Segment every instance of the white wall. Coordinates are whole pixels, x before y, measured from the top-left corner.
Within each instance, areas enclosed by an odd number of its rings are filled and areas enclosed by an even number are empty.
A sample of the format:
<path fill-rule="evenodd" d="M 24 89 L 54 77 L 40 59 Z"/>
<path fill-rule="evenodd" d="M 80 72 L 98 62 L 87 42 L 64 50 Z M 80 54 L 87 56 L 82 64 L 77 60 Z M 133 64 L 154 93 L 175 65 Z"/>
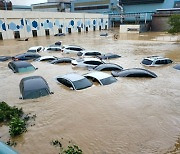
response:
<path fill-rule="evenodd" d="M 71 28 L 72 33 L 73 32 L 78 32 L 77 27 L 81 27 L 82 32 L 85 31 L 85 27 L 88 27 L 88 31 L 92 31 L 94 26 L 99 27 L 100 25 L 102 29 L 105 28 L 105 25 L 108 25 L 108 15 L 98 14 L 76 13 L 54 12 L 44 12 L 30 11 L 32 12 L 27 11 L 21 12 L 23 11 L 6 11 L 0 10 L 0 32 L 2 33 L 3 39 L 14 39 L 14 31 L 19 31 L 20 33 L 21 38 L 28 37 L 33 37 L 32 34 L 32 30 L 37 30 L 38 37 L 39 36 L 45 36 L 45 29 L 49 29 L 50 35 L 54 35 L 54 34 L 58 33 L 58 29 L 61 28 L 63 29 L 63 33 L 67 33 L 68 32 L 68 28 Z M 98 30 L 98 28 L 95 29 Z"/>

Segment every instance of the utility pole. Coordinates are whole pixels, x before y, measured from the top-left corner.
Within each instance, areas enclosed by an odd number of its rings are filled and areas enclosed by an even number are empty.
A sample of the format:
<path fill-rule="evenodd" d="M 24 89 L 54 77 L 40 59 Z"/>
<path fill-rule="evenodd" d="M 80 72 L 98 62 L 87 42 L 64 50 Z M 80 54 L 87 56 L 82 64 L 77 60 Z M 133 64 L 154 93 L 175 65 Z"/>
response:
<path fill-rule="evenodd" d="M 7 10 L 7 4 L 6 0 L 4 0 L 5 10 Z"/>

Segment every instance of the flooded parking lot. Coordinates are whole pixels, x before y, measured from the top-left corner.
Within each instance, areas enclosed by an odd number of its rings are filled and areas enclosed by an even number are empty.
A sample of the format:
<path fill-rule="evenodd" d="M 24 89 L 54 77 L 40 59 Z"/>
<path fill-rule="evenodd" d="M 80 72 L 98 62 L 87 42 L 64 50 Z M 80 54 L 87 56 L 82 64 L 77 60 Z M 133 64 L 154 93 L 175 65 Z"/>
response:
<path fill-rule="evenodd" d="M 126 34 L 119 34 L 118 39 L 114 39 L 113 35 L 118 32 L 114 31 L 109 31 L 108 37 L 99 37 L 100 31 L 77 34 L 71 34 L 64 37 L 45 37 L 31 38 L 26 42 L 23 41 L 9 40 L 0 41 L 0 55 L 5 55 L 12 56 L 26 51 L 29 47 L 38 45 L 47 46 L 61 40 L 63 44 L 74 44 L 90 50 L 97 50 L 106 53 L 112 52 L 123 56 L 119 59 L 107 60 L 106 62 L 116 63 L 125 68 L 132 68 L 136 67 L 148 69 L 156 73 L 158 78 L 148 79 L 150 78 L 117 78 L 118 82 L 106 86 L 94 85 L 90 88 L 80 91 L 74 91 L 69 89 L 62 85 L 56 83 L 54 78 L 58 75 L 74 72 L 81 74 L 87 73 L 88 70 L 80 68 L 75 68 L 68 64 L 53 65 L 46 62 L 32 62 L 33 65 L 39 69 L 34 72 L 22 74 L 14 74 L 7 66 L 8 62 L 0 62 L 0 85 L 1 89 L 0 96 L 0 100 L 6 102 L 10 105 L 14 105 L 18 107 L 22 107 L 26 113 L 36 114 L 37 116 L 34 127 L 28 127 L 28 131 L 21 136 L 14 139 L 18 144 L 15 149 L 23 154 L 54 154 L 58 153 L 58 149 L 52 146 L 50 142 L 55 139 L 60 139 L 65 146 L 70 141 L 77 145 L 82 149 L 84 153 L 93 154 L 143 154 L 152 153 L 154 154 L 180 152 L 178 147 L 180 135 L 180 71 L 173 69 L 174 64 L 158 67 L 143 67 L 140 63 L 144 57 L 155 55 L 168 57 L 176 63 L 180 63 L 180 44 L 171 40 L 163 39 L 168 37 L 160 33 Z M 45 78 L 54 94 L 49 96 L 31 100 L 20 100 L 19 83 L 22 78 L 34 75 L 40 75 Z M 0 140 L 7 142 L 9 138 L 8 130 L 4 125 L 0 129 Z M 58 52 L 44 52 L 40 55 L 53 55 L 59 57 L 68 56 L 76 57 L 73 55 L 63 55 Z"/>

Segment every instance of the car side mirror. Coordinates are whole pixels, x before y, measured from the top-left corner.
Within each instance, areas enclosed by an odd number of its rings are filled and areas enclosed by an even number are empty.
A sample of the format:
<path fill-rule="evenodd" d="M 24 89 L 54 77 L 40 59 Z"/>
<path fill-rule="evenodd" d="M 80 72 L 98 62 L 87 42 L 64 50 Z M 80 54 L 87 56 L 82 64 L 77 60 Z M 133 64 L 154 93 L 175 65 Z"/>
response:
<path fill-rule="evenodd" d="M 38 68 L 35 68 L 35 70 L 38 70 Z"/>
<path fill-rule="evenodd" d="M 19 99 L 24 99 L 21 97 L 19 97 Z"/>
<path fill-rule="evenodd" d="M 50 94 L 54 94 L 54 92 L 50 92 Z"/>

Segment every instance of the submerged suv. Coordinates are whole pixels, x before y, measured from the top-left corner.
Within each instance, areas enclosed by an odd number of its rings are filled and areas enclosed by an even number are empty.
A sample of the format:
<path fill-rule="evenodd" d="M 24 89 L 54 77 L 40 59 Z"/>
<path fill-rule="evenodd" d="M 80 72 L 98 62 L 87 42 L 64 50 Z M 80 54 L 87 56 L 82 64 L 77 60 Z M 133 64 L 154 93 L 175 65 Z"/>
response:
<path fill-rule="evenodd" d="M 171 59 L 158 56 L 152 56 L 150 57 L 144 58 L 142 62 L 140 63 L 147 66 L 159 66 L 172 63 L 173 61 Z"/>

